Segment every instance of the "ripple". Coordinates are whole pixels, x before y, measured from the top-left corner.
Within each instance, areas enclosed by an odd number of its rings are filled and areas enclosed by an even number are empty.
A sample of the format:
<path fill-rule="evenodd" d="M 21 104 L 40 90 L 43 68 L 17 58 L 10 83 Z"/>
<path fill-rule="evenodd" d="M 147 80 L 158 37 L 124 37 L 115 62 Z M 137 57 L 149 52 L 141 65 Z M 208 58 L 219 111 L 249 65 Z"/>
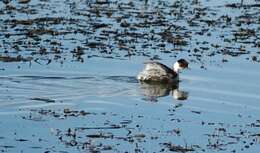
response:
<path fill-rule="evenodd" d="M 0 93 L 1 97 L 9 96 L 10 100 L 7 102 L 1 103 L 0 106 L 5 107 L 30 108 L 50 107 L 54 105 L 66 105 L 59 102 L 66 102 L 67 106 L 69 101 L 75 103 L 82 102 L 86 102 L 93 103 L 93 101 L 89 101 L 87 97 L 97 97 L 101 98 L 108 97 L 114 97 L 126 95 L 136 95 L 137 91 L 135 90 L 137 85 L 137 81 L 135 77 L 127 76 L 95 76 L 97 77 L 89 76 L 73 76 L 69 77 L 51 76 L 44 76 L 36 75 L 38 76 L 27 75 L 15 76 L 11 76 L 1 77 L 4 81 L 0 87 L 0 90 L 5 91 Z M 47 104 L 43 101 L 33 101 L 34 98 L 43 98 L 49 99 L 53 99 L 53 104 Z M 108 101 L 95 101 L 98 103 L 111 104 L 119 106 L 126 106 Z"/>

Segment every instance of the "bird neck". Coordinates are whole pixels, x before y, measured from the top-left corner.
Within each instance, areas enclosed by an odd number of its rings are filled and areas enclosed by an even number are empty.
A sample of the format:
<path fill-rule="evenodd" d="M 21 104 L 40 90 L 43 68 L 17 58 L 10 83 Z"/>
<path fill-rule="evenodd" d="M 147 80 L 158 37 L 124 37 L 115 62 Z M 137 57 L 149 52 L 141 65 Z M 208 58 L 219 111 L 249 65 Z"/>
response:
<path fill-rule="evenodd" d="M 178 74 L 179 73 L 181 68 L 180 67 L 179 63 L 177 62 L 176 62 L 173 67 L 174 72 L 176 72 Z"/>

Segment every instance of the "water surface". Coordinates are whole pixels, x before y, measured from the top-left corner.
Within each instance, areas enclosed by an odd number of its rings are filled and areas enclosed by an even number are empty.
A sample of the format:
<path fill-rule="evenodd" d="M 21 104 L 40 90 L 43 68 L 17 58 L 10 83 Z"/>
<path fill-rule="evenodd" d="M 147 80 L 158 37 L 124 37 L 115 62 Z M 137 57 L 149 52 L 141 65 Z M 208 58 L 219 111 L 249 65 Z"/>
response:
<path fill-rule="evenodd" d="M 237 1 L 107 1 L 62 1 L 32 0 L 30 1 L 6 1 L 0 2 L 0 103 L 0 151 L 5 152 L 210 152 L 259 152 L 260 120 L 260 102 L 259 39 L 259 1 L 247 1 L 242 5 Z M 190 69 L 180 74 L 181 81 L 178 85 L 170 86 L 142 84 L 137 81 L 135 76 L 142 70 L 144 61 L 151 60 L 157 60 L 170 66 L 179 58 L 186 58 L 190 63 Z"/>

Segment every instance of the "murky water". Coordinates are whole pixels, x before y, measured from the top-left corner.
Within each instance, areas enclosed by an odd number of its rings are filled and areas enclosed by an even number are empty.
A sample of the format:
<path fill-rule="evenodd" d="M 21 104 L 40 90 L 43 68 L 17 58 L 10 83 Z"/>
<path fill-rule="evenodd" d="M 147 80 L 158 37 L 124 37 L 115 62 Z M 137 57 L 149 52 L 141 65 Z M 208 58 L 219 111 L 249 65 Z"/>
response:
<path fill-rule="evenodd" d="M 0 109 L 0 152 L 210 152 L 241 152 L 251 153 L 260 151 L 260 88 L 259 49 L 260 43 L 259 36 L 259 19 L 260 5 L 258 0 L 245 1 L 241 6 L 240 1 L 157 1 L 108 1 L 66 0 L 62 1 L 34 0 L 28 1 L 24 0 L 12 1 L 6 0 L 0 2 Z M 135 77 L 143 67 L 143 62 L 152 59 L 157 60 L 170 66 L 179 58 L 186 58 L 190 63 L 190 69 L 180 74 L 181 81 L 178 85 L 172 86 L 145 84 L 139 83 Z"/>

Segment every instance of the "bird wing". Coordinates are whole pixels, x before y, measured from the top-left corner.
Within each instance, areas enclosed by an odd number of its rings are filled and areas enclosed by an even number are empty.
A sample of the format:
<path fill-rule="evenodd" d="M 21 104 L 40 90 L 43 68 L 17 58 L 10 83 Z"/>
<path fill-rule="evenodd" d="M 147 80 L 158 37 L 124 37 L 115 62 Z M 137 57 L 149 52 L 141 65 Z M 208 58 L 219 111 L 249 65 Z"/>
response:
<path fill-rule="evenodd" d="M 148 61 L 150 62 L 145 62 L 145 70 L 148 71 L 158 71 L 156 72 L 160 74 L 158 75 L 165 75 L 170 74 L 175 72 L 172 70 L 172 69 L 161 63 L 152 61 Z"/>

